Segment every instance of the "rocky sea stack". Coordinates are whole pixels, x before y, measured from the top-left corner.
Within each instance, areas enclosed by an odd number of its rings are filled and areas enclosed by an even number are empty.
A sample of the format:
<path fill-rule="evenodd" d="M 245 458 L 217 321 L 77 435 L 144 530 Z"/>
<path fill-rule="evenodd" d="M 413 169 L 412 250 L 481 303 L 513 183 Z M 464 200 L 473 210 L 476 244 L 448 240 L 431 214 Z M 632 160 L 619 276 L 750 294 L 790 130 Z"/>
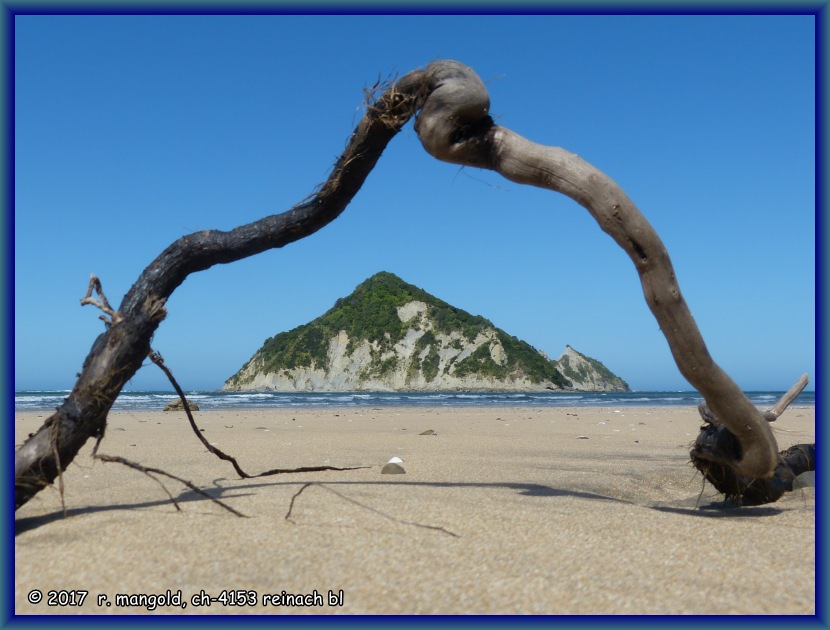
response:
<path fill-rule="evenodd" d="M 311 322 L 270 338 L 237 373 L 227 380 L 222 389 L 228 391 L 566 391 L 628 391 L 628 385 L 597 361 L 580 354 L 568 346 L 560 359 L 554 362 L 527 343 L 497 328 L 485 318 L 472 315 L 445 302 L 387 272 L 380 272 L 360 284 L 351 295 L 338 300 L 332 309 Z"/>

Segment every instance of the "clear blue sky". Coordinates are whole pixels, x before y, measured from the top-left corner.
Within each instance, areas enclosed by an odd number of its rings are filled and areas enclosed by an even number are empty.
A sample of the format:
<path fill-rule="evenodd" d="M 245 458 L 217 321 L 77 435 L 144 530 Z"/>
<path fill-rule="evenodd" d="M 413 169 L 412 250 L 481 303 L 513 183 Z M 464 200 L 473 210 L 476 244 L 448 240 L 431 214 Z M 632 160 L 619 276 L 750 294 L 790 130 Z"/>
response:
<path fill-rule="evenodd" d="M 496 121 L 537 142 L 566 147 L 606 172 L 626 191 L 661 235 L 674 262 L 680 285 L 715 360 L 745 389 L 786 389 L 805 371 L 815 380 L 815 18 L 808 16 L 549 16 L 18 16 L 15 21 L 15 389 L 70 388 L 102 324 L 94 308 L 78 306 L 92 272 L 98 275 L 114 307 L 151 260 L 176 238 L 200 229 L 225 229 L 291 208 L 323 181 L 362 112 L 363 88 L 441 58 L 457 59 L 473 67 L 487 84 Z M 410 123 L 392 143 L 345 214 L 323 230 L 293 245 L 192 276 L 174 293 L 153 343 L 186 390 L 219 388 L 267 338 L 318 317 L 372 273 L 385 269 L 557 357 L 567 344 L 603 362 L 638 390 L 688 389 L 642 296 L 638 277 L 630 260 L 578 204 L 558 194 L 509 183 L 494 173 L 439 163 L 423 151 Z M 125 389 L 171 389 L 158 368 L 147 364 Z"/>

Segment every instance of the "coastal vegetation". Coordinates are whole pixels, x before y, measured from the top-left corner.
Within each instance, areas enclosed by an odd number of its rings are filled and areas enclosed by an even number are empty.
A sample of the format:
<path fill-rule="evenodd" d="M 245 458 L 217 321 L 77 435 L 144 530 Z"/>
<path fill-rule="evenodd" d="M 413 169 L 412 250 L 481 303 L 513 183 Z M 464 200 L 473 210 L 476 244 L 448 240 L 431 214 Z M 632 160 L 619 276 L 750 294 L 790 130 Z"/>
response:
<path fill-rule="evenodd" d="M 429 314 L 437 329 L 445 331 L 459 330 L 468 338 L 474 338 L 477 331 L 490 323 L 483 318 L 472 316 L 432 296 L 416 286 L 407 283 L 389 272 L 379 272 L 363 282 L 348 296 L 337 300 L 332 308 L 323 315 L 309 323 L 267 339 L 259 353 L 264 369 L 273 371 L 278 368 L 315 367 L 321 368 L 326 364 L 329 339 L 344 330 L 350 340 L 345 352 L 352 353 L 359 341 L 370 340 L 380 353 L 391 350 L 402 338 L 409 327 L 398 315 L 398 308 L 412 301 L 422 301 L 429 305 Z"/>
<path fill-rule="evenodd" d="M 296 367 L 321 368 L 326 364 L 329 340 L 344 330 L 350 340 L 346 350 L 349 355 L 356 349 L 356 344 L 363 340 L 370 340 L 379 355 L 391 350 L 403 337 L 409 326 L 398 316 L 398 308 L 412 301 L 420 301 L 429 304 L 429 315 L 437 330 L 448 332 L 455 330 L 472 340 L 480 329 L 491 324 L 483 318 L 474 316 L 455 308 L 388 272 L 379 272 L 363 282 L 348 296 L 337 300 L 332 308 L 317 319 L 289 331 L 280 333 L 266 340 L 258 354 L 264 371 L 275 371 L 282 368 L 292 369 Z"/>
<path fill-rule="evenodd" d="M 567 388 L 573 384 L 557 369 L 557 364 L 547 359 L 529 344 L 500 330 L 496 330 L 497 338 L 504 352 L 505 362 L 498 362 L 493 358 L 492 345 L 483 345 L 476 349 L 471 355 L 455 364 L 455 375 L 460 376 L 475 375 L 498 380 L 508 379 L 515 375 L 520 375 L 526 378 L 532 383 L 548 382 L 561 388 Z"/>

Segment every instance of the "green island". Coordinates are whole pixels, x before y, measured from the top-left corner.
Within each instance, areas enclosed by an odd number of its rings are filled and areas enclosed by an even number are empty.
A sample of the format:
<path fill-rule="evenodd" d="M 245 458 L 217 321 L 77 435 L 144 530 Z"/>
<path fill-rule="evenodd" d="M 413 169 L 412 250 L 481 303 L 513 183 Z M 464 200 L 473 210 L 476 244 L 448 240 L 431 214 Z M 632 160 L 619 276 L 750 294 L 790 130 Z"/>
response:
<path fill-rule="evenodd" d="M 300 370 L 324 372 L 330 368 L 332 341 L 346 333 L 347 339 L 344 355 L 351 357 L 360 349 L 369 353 L 369 359 L 361 361 L 356 369 L 357 386 L 367 382 L 384 383 L 399 373 L 398 386 L 439 387 L 447 378 L 455 382 L 520 383 L 538 385 L 540 389 L 565 390 L 598 377 L 615 383 L 615 389 L 626 390 L 627 385 L 599 362 L 581 355 L 569 347 L 570 353 L 563 355 L 563 362 L 552 361 L 528 343 L 497 328 L 487 318 L 461 310 L 384 270 L 364 281 L 348 296 L 338 299 L 332 308 L 313 321 L 269 338 L 247 363 L 225 383 L 225 389 L 240 389 L 250 384 L 255 375 L 276 375 L 289 379 Z M 416 303 L 408 318 L 402 316 L 402 307 Z"/>

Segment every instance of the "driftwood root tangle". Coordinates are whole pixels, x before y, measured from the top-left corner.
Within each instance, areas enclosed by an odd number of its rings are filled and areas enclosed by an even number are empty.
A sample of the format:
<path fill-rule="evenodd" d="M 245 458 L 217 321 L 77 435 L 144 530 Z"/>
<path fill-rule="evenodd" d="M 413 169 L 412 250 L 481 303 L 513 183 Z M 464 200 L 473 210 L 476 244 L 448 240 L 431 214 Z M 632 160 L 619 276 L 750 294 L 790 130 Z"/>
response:
<path fill-rule="evenodd" d="M 720 462 L 740 459 L 740 445 L 734 436 L 726 427 L 704 424 L 690 454 L 694 467 L 729 501 L 748 506 L 760 505 L 774 502 L 781 498 L 785 493 L 793 491 L 795 478 L 802 473 L 815 470 L 815 444 L 798 444 L 780 452 L 777 465 L 771 477 L 759 479 L 738 474 L 732 466 Z"/>
<path fill-rule="evenodd" d="M 741 459 L 741 444 L 732 432 L 704 403 L 698 408 L 704 423 L 690 453 L 692 464 L 729 501 L 744 505 L 759 505 L 777 501 L 785 493 L 794 490 L 794 479 L 802 473 L 815 470 L 815 444 L 798 444 L 779 452 L 775 469 L 770 477 L 760 478 L 742 474 L 734 467 L 734 462 Z M 797 397 L 808 383 L 807 375 L 803 375 L 781 398 L 774 407 L 762 414 L 769 423 L 775 421 Z"/>

